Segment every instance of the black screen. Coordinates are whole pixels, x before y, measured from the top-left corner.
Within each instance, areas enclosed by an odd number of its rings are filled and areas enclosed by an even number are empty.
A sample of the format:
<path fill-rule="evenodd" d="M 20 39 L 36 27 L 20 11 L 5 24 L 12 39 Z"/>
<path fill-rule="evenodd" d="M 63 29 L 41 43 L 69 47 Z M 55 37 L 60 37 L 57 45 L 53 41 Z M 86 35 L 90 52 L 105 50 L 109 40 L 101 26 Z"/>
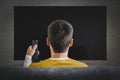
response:
<path fill-rule="evenodd" d="M 105 60 L 106 58 L 106 7 L 104 6 L 14 6 L 14 60 L 23 60 L 25 56 L 28 46 L 32 44 L 32 40 L 37 40 L 39 41 L 38 48 L 40 52 L 39 59 L 42 60 L 43 60 L 50 57 L 50 52 L 49 48 L 46 44 L 47 30 L 48 25 L 53 21 L 57 19 L 62 19 L 66 20 L 72 24 L 74 29 L 74 35 L 73 40 L 74 38 L 74 43 L 73 47 L 70 48 L 69 53 L 69 57 L 79 60 Z"/>

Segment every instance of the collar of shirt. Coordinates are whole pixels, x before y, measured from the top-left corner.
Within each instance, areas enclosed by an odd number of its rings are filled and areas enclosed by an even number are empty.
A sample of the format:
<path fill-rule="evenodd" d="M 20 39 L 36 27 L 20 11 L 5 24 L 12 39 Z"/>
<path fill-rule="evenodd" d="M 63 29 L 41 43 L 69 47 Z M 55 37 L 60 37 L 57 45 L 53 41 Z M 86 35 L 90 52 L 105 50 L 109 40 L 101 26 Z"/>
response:
<path fill-rule="evenodd" d="M 69 58 L 67 57 L 65 58 L 48 58 L 51 60 L 64 60 Z"/>

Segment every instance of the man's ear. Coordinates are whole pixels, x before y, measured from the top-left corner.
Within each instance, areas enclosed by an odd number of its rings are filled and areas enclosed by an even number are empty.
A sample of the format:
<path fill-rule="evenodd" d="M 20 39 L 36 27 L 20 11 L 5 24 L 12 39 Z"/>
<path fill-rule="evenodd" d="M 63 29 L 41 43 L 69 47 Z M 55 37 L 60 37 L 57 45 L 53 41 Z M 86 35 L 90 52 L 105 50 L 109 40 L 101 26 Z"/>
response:
<path fill-rule="evenodd" d="M 69 47 L 72 47 L 73 45 L 73 39 L 71 39 L 69 43 Z"/>
<path fill-rule="evenodd" d="M 50 46 L 50 42 L 47 36 L 46 41 L 47 46 Z"/>

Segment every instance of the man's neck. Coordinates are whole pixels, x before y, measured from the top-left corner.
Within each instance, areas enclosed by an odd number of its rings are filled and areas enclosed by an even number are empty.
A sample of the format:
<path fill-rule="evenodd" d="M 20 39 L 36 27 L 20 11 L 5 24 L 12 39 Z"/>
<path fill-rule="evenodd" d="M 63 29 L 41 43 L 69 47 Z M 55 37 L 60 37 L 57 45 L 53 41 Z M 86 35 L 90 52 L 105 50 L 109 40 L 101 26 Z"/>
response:
<path fill-rule="evenodd" d="M 68 55 L 65 53 L 52 53 L 51 58 L 68 58 Z"/>
<path fill-rule="evenodd" d="M 68 51 L 60 53 L 56 53 L 52 51 L 51 54 L 51 58 L 68 58 Z"/>
<path fill-rule="evenodd" d="M 54 52 L 51 46 L 50 45 L 51 54 L 51 58 L 68 58 L 68 52 L 69 48 L 64 52 L 58 53 Z"/>

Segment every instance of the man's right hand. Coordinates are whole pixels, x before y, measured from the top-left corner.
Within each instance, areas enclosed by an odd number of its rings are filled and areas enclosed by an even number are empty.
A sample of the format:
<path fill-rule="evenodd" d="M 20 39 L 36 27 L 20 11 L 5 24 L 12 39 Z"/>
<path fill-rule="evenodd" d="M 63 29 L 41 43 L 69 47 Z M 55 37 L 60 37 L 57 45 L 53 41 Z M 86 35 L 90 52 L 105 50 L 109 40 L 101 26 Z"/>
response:
<path fill-rule="evenodd" d="M 34 55 L 35 51 L 38 46 L 36 45 L 32 46 L 30 45 L 27 50 L 26 55 L 30 55 L 32 57 Z"/>

